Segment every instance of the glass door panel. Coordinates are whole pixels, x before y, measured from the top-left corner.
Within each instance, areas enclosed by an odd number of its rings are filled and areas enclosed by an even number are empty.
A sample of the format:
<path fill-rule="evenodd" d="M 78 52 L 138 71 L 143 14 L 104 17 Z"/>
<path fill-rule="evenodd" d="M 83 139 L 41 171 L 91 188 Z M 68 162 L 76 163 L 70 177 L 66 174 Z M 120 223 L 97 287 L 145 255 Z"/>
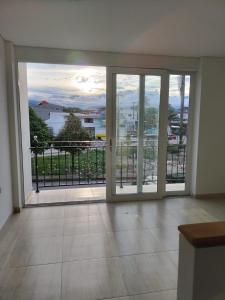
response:
<path fill-rule="evenodd" d="M 162 107 L 162 76 L 159 71 L 135 70 L 131 70 L 120 72 L 120 68 L 111 68 L 113 69 L 108 77 L 108 90 L 111 90 L 111 98 L 108 99 L 110 108 L 108 110 L 109 122 L 110 132 L 109 130 L 110 141 L 109 170 L 110 182 L 107 189 L 114 198 L 129 196 L 130 197 L 138 195 L 139 199 L 147 195 L 157 195 L 164 176 L 159 161 L 163 151 L 159 151 L 160 143 L 160 138 L 163 126 L 166 126 L 166 122 L 161 122 L 160 118 Z"/>
<path fill-rule="evenodd" d="M 130 194 L 137 193 L 137 165 L 138 127 L 139 105 L 140 83 L 140 79 L 138 75 L 120 74 L 116 74 L 116 112 L 115 117 L 116 131 L 115 150 L 114 157 L 115 155 L 114 175 L 116 187 L 116 194 Z"/>
<path fill-rule="evenodd" d="M 143 146 L 143 192 L 157 192 L 158 170 L 158 150 L 159 128 L 159 117 L 160 105 L 161 83 L 161 76 L 151 75 L 145 76 L 144 113 L 144 130 L 143 135 L 144 139 Z"/>
<path fill-rule="evenodd" d="M 185 191 L 186 185 L 186 174 L 188 135 L 189 113 L 190 80 L 190 75 L 183 75 L 171 74 L 169 77 L 169 87 L 168 110 L 168 127 L 167 132 L 168 136 L 167 155 L 166 189 L 166 192 L 172 192 Z"/>

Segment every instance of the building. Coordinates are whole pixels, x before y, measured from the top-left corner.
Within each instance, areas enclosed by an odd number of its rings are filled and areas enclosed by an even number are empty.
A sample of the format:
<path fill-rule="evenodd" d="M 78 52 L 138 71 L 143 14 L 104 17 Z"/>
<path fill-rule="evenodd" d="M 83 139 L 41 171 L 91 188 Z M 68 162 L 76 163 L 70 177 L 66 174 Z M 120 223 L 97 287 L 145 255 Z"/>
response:
<path fill-rule="evenodd" d="M 105 120 L 104 120 L 102 115 L 98 113 L 89 113 L 91 114 L 85 113 L 74 113 L 75 117 L 76 116 L 80 119 L 82 127 L 87 129 L 92 138 L 96 138 L 100 135 L 105 135 Z M 51 128 L 55 137 L 56 136 L 64 126 L 67 119 L 69 115 L 69 113 L 61 112 L 50 112 L 49 117 L 45 122 L 49 128 Z"/>
<path fill-rule="evenodd" d="M 51 103 L 50 104 L 47 100 L 43 100 L 37 105 L 33 107 L 34 110 L 38 116 L 39 117 L 44 121 L 48 120 L 50 117 L 50 113 L 53 112 L 63 112 L 63 108 L 62 106 Z"/>
<path fill-rule="evenodd" d="M 89 0 L 81 1 L 3 0 L 0 4 L 0 231 L 0 299 L 85 300 L 109 299 L 116 300 L 185 300 L 225 299 L 224 268 L 225 162 L 225 37 L 225 2 L 208 0 L 171 1 L 159 0 Z M 70 144 L 67 150 L 49 145 L 48 153 L 30 152 L 27 80 L 34 80 L 42 87 L 48 85 L 48 80 L 38 81 L 40 74 L 38 69 L 33 77 L 26 71 L 29 63 L 51 65 L 52 82 L 60 76 L 55 70 L 57 65 L 78 66 L 78 81 L 85 95 L 99 84 L 94 67 L 105 67 L 107 104 L 106 111 L 107 142 L 80 143 L 75 151 Z M 210 223 L 204 238 L 209 243 L 206 249 L 189 245 L 193 255 L 191 260 L 187 259 L 184 264 L 188 271 L 179 273 L 191 292 L 200 287 L 203 297 L 189 297 L 185 294 L 177 295 L 179 236 L 177 228 L 180 224 L 209 223 L 219 220 L 220 235 L 213 233 Z M 182 98 L 188 91 L 190 98 L 190 106 L 188 112 L 188 141 L 183 144 L 168 145 L 168 99 L 179 92 Z M 146 91 L 154 88 L 160 95 L 159 100 L 158 132 L 153 132 L 157 139 L 155 145 L 145 144 L 144 119 Z M 121 103 L 116 95 L 123 91 L 128 94 L 135 91 L 138 115 L 133 119 L 133 101 L 126 100 L 127 110 L 123 111 Z M 45 121 L 63 111 L 49 111 L 49 103 L 44 102 L 36 109 Z M 134 119 L 138 129 L 136 142 L 119 139 L 122 135 L 127 135 L 126 128 L 132 129 Z M 87 116 L 80 116 L 84 126 L 97 130 L 95 112 Z M 79 89 L 79 85 L 74 85 L 74 73 L 64 77 L 71 96 Z M 205 267 L 199 278 L 189 276 L 194 269 L 192 262 L 200 257 L 203 258 L 197 267 Z M 189 90 L 170 83 L 174 75 L 190 82 Z M 36 172 L 37 189 L 33 190 L 31 168 Z M 181 177 L 180 182 L 173 183 L 173 170 Z M 219 248 L 211 244 L 212 240 L 223 241 Z M 39 193 L 35 193 L 42 181 L 46 186 Z M 90 82 L 84 81 L 87 74 L 95 78 Z M 118 115 L 125 116 L 119 127 Z M 40 89 L 41 99 L 45 99 L 45 92 Z M 76 184 L 68 187 L 68 181 Z M 104 189 L 100 199 L 98 192 Z M 222 283 L 217 289 L 216 281 Z M 209 231 L 215 235 L 209 238 Z"/>

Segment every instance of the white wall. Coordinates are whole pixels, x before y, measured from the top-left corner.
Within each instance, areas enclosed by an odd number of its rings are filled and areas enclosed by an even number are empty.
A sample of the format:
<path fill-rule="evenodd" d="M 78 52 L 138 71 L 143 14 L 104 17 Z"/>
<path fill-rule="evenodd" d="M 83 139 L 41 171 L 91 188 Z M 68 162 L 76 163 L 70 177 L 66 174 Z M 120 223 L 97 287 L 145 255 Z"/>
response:
<path fill-rule="evenodd" d="M 191 162 L 190 176 L 189 177 L 191 181 L 190 184 L 191 182 L 190 188 L 191 194 L 195 195 L 196 193 L 197 188 L 196 183 L 197 185 L 197 173 L 198 153 L 199 132 L 200 113 L 201 99 L 201 73 L 199 70 L 196 77 L 195 75 L 195 86 L 193 96 L 194 98 L 192 104 L 192 111 L 193 117 L 192 115 L 191 134 L 192 142 L 191 149 L 189 153 L 191 156 L 190 160 Z"/>
<path fill-rule="evenodd" d="M 32 190 L 32 184 L 31 163 L 30 140 L 29 117 L 28 99 L 27 88 L 27 74 L 26 63 L 19 63 L 18 66 L 18 79 L 20 98 L 19 96 L 20 102 L 21 123 L 22 133 L 21 131 L 22 137 L 22 142 L 23 164 L 24 195 L 26 200 L 29 196 Z"/>
<path fill-rule="evenodd" d="M 195 121 L 196 124 L 195 129 L 198 137 L 194 142 L 199 144 L 195 149 L 195 164 L 193 164 L 195 175 L 193 186 L 193 193 L 198 195 L 220 193 L 225 193 L 225 58 L 201 58 L 201 61 L 197 85 L 196 102 L 196 107 L 195 107 L 197 114 Z"/>
<path fill-rule="evenodd" d="M 4 42 L 0 35 L 0 146 L 0 185 L 1 189 L 0 198 L 0 229 L 8 218 L 12 212 L 13 208 L 12 201 L 12 195 L 11 191 L 12 187 L 11 183 L 11 179 L 10 152 L 9 140 L 8 117 L 7 104 L 6 81 L 6 74 L 5 55 Z"/>
<path fill-rule="evenodd" d="M 113 52 L 93 51 L 86 51 L 68 50 L 48 48 L 37 47 L 33 47 L 15 46 L 15 51 L 16 59 L 21 62 L 51 63 L 58 64 L 73 64 L 82 65 L 105 66 L 135 67 L 144 68 L 159 68 L 180 71 L 195 71 L 198 69 L 199 59 L 192 57 L 170 56 L 151 55 L 131 54 L 125 54 Z"/>
<path fill-rule="evenodd" d="M 22 162 L 22 141 L 20 127 L 20 110 L 18 96 L 18 91 L 17 68 L 17 62 L 15 56 L 15 51 L 13 43 L 9 41 L 5 41 L 6 68 L 7 95 L 8 108 L 9 128 L 10 155 L 10 158 L 12 169 L 11 175 L 12 179 L 12 190 L 13 206 L 15 211 L 19 212 L 24 202 L 24 194 Z"/>

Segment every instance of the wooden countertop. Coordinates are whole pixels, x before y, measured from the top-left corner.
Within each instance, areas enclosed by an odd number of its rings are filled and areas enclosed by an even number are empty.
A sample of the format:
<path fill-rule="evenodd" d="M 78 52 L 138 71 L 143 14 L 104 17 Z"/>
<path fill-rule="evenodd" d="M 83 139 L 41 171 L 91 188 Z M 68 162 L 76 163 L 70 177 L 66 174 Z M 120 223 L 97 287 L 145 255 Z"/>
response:
<path fill-rule="evenodd" d="M 225 222 L 212 222 L 208 223 L 202 223 L 194 224 L 182 225 L 178 226 L 178 229 L 184 236 L 193 246 L 198 248 L 220 246 L 225 245 Z"/>

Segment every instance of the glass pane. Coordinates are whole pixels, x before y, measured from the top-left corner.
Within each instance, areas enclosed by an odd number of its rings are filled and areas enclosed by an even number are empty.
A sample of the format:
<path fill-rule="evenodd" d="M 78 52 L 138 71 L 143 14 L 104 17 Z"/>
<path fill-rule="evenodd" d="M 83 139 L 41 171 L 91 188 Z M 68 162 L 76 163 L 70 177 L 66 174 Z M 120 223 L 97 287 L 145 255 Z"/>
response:
<path fill-rule="evenodd" d="M 139 76 L 135 75 L 117 74 L 116 77 L 116 145 L 115 154 L 114 175 L 116 183 L 116 194 L 126 194 L 137 193 L 137 145 L 138 141 L 137 138 L 138 122 L 139 100 Z"/>
<path fill-rule="evenodd" d="M 166 191 L 185 191 L 186 167 L 187 138 L 187 131 L 189 111 L 189 102 L 190 80 L 190 75 L 170 75 L 169 90 L 168 123 L 168 136 L 167 159 L 166 189 Z"/>
<path fill-rule="evenodd" d="M 144 114 L 144 142 L 143 165 L 143 192 L 157 192 L 157 178 L 158 156 L 158 146 L 159 124 L 159 116 L 160 100 L 161 80 L 161 76 L 145 76 L 145 91 Z"/>

